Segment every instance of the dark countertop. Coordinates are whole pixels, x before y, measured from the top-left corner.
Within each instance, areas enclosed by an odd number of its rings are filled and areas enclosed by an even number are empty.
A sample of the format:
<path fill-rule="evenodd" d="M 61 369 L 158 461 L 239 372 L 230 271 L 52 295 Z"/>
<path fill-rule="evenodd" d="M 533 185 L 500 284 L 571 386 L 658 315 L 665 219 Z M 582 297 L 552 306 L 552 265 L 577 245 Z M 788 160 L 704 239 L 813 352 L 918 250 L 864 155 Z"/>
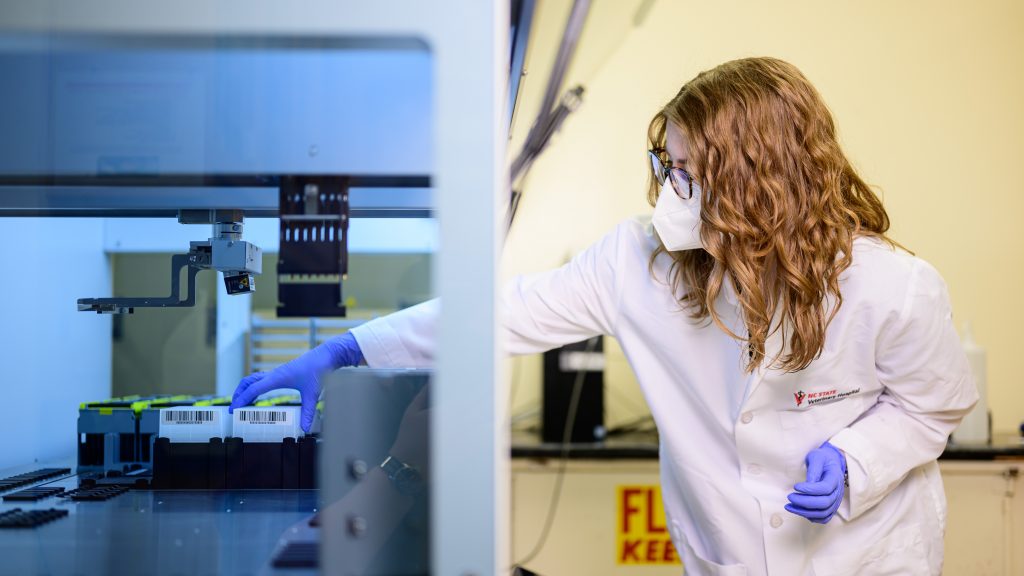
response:
<path fill-rule="evenodd" d="M 1024 437 L 1008 434 L 996 434 L 990 444 L 949 444 L 939 459 L 952 460 L 987 460 L 1024 459 Z"/>
<path fill-rule="evenodd" d="M 658 434 L 634 434 L 611 437 L 601 442 L 589 443 L 573 443 L 568 445 L 568 458 L 575 459 L 613 460 L 634 459 L 658 459 Z M 557 458 L 561 456 L 563 448 L 561 443 L 543 443 L 538 433 L 512 433 L 511 458 Z"/>
<path fill-rule="evenodd" d="M 658 459 L 658 437 L 656 433 L 637 433 L 611 437 L 602 442 L 590 443 L 576 443 L 568 445 L 568 455 L 569 459 L 593 460 Z M 1021 438 L 1010 435 L 997 435 L 992 444 L 982 445 L 958 445 L 950 443 L 939 460 L 965 460 L 982 461 L 1012 459 L 1024 459 L 1024 442 Z M 560 443 L 543 443 L 537 433 L 513 432 L 512 438 L 511 458 L 532 459 L 557 458 L 561 456 L 563 448 Z"/>

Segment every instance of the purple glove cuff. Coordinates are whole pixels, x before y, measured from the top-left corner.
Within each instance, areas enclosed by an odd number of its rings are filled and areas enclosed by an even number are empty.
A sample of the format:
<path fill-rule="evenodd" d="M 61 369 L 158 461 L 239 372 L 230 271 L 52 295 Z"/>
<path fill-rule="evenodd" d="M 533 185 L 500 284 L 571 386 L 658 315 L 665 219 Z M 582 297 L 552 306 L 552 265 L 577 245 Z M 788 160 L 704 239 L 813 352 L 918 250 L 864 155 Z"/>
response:
<path fill-rule="evenodd" d="M 331 368 L 339 368 L 349 366 L 358 366 L 363 362 L 364 358 L 361 350 L 355 338 L 349 331 L 338 336 L 332 338 L 326 341 L 322 345 L 323 349 L 328 353 Z"/>
<path fill-rule="evenodd" d="M 844 485 L 849 487 L 847 462 L 844 453 L 829 442 L 827 441 L 820 447 L 832 450 L 836 454 L 841 465 L 844 477 Z"/>

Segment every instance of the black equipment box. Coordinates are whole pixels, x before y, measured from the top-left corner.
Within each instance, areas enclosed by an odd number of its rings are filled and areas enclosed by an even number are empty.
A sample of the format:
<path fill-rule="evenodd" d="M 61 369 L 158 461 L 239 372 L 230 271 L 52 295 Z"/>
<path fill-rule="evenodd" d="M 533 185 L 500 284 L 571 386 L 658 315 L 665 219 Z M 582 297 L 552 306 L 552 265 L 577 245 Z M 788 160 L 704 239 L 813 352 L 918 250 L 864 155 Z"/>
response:
<path fill-rule="evenodd" d="M 576 443 L 587 443 L 604 439 L 604 362 L 603 337 L 596 337 L 595 339 L 568 345 L 544 353 L 544 367 L 542 413 L 542 441 L 549 443 L 561 443 L 564 439 L 566 423 L 570 415 L 571 401 L 577 379 L 582 375 L 582 388 L 569 441 Z"/>

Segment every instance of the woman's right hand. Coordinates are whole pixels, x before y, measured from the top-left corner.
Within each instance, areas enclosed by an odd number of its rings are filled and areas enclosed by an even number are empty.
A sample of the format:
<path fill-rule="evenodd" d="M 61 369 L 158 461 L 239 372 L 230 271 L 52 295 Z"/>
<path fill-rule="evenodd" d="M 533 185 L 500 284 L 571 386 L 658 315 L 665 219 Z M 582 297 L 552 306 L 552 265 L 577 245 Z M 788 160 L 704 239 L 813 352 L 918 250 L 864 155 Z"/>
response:
<path fill-rule="evenodd" d="M 320 376 L 340 367 L 359 365 L 363 359 L 362 351 L 353 335 L 348 332 L 327 341 L 299 357 L 268 372 L 256 372 L 242 379 L 234 392 L 229 411 L 249 405 L 259 396 L 271 390 L 286 388 L 296 389 L 300 392 L 302 404 L 300 424 L 305 433 L 309 432 L 313 422 L 321 389 Z"/>

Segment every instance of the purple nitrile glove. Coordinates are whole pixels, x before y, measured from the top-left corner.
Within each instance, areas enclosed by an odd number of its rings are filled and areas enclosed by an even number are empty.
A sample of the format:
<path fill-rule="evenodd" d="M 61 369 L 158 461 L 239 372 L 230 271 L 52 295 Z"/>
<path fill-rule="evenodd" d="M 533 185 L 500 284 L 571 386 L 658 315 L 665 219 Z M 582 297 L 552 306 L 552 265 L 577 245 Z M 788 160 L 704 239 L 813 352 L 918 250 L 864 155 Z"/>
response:
<path fill-rule="evenodd" d="M 259 396 L 269 391 L 284 388 L 297 389 L 300 393 L 302 402 L 301 417 L 301 426 L 305 433 L 310 431 L 314 418 L 321 387 L 319 379 L 322 375 L 340 367 L 359 365 L 364 358 L 355 338 L 349 331 L 328 340 L 297 358 L 268 372 L 257 372 L 243 378 L 235 390 L 229 410 L 249 405 Z"/>
<path fill-rule="evenodd" d="M 812 522 L 824 524 L 831 520 L 842 502 L 847 482 L 847 466 L 845 455 L 827 441 L 822 446 L 811 451 L 806 457 L 807 473 L 807 480 L 794 486 L 795 491 L 788 496 L 789 503 L 784 508 L 790 512 L 806 518 Z"/>

